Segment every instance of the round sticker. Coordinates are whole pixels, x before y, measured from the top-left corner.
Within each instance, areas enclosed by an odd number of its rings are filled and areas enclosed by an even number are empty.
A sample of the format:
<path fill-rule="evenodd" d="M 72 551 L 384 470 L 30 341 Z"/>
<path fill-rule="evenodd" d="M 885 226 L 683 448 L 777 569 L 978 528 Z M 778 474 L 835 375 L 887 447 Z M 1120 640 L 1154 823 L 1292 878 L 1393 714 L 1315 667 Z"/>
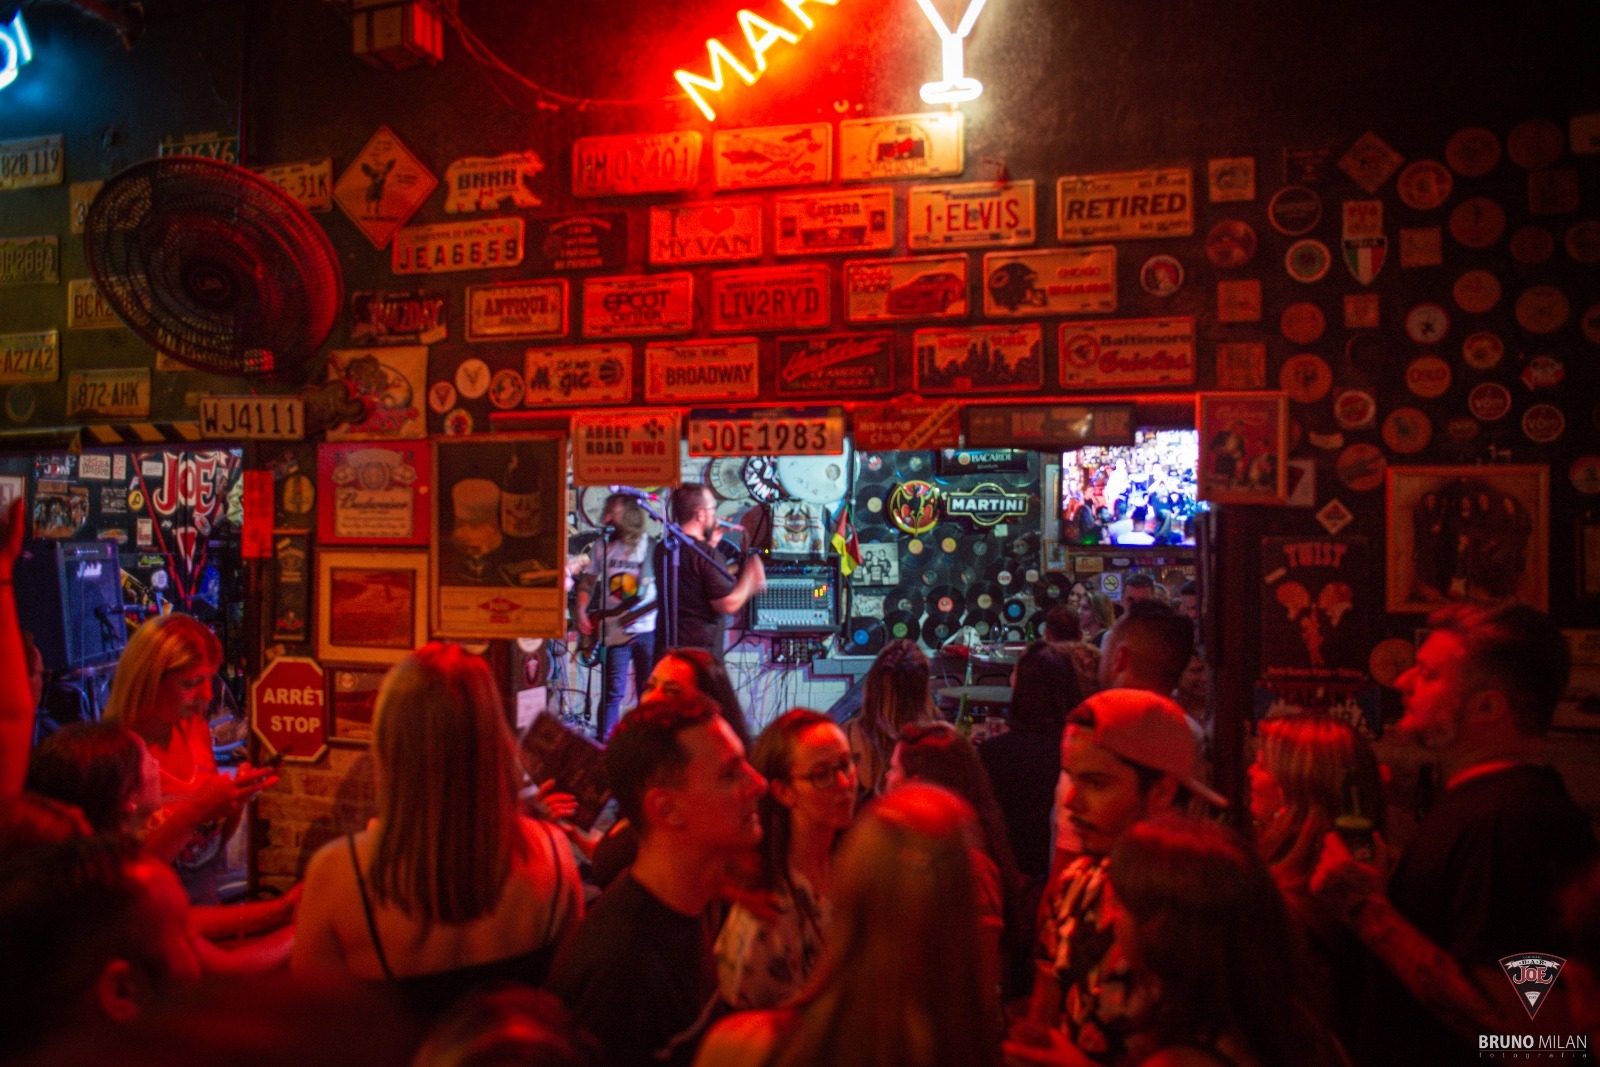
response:
<path fill-rule="evenodd" d="M 1575 262 L 1586 264 L 1600 263 L 1600 221 L 1590 220 L 1582 220 L 1569 227 L 1564 238 L 1564 243 L 1568 256 Z"/>
<path fill-rule="evenodd" d="M 1270 201 L 1268 209 L 1269 219 L 1274 229 L 1287 236 L 1301 236 L 1313 230 L 1321 219 L 1322 203 L 1319 195 L 1311 189 L 1303 186 L 1291 185 L 1279 190 Z"/>
<path fill-rule="evenodd" d="M 1375 422 L 1377 405 L 1374 395 L 1370 391 L 1355 389 L 1347 389 L 1339 392 L 1334 399 L 1334 419 L 1341 429 L 1351 431 L 1368 428 Z"/>
<path fill-rule="evenodd" d="M 1416 210 L 1423 211 L 1435 209 L 1447 200 L 1453 188 L 1453 176 L 1448 168 L 1435 160 L 1417 160 L 1404 168 L 1397 180 L 1397 191 L 1403 203 Z"/>
<path fill-rule="evenodd" d="M 1394 410 L 1385 418 L 1381 432 L 1384 442 L 1395 453 L 1403 455 L 1415 454 L 1425 448 L 1431 439 L 1433 427 L 1426 415 L 1416 408 L 1404 407 Z"/>
<path fill-rule="evenodd" d="M 1369 655 L 1369 672 L 1378 684 L 1391 688 L 1401 675 L 1413 665 L 1415 657 L 1415 651 L 1412 642 L 1399 638 L 1388 638 L 1376 644 Z"/>
<path fill-rule="evenodd" d="M 506 410 L 519 406 L 525 394 L 525 383 L 521 374 L 515 370 L 507 368 L 496 372 L 492 378 L 489 396 L 491 402 L 497 409 Z"/>
<path fill-rule="evenodd" d="M 1448 225 L 1451 234 L 1462 246 L 1474 249 L 1486 249 L 1495 244 L 1503 233 L 1506 223 L 1505 211 L 1496 203 L 1484 197 L 1474 197 L 1458 205 L 1450 215 Z"/>
<path fill-rule="evenodd" d="M 1561 156 L 1565 148 L 1566 136 L 1561 127 L 1547 119 L 1532 119 L 1520 123 L 1512 129 L 1506 141 L 1506 153 L 1513 163 L 1527 170 L 1541 170 L 1554 164 Z"/>
<path fill-rule="evenodd" d="M 1500 141 L 1491 130 L 1480 127 L 1471 127 L 1459 131 L 1453 135 L 1447 144 L 1445 155 L 1447 163 L 1456 173 L 1466 177 L 1477 177 L 1488 173 L 1498 164 L 1501 153 Z"/>
<path fill-rule="evenodd" d="M 1600 494 L 1600 456 L 1588 455 L 1580 457 L 1574 461 L 1569 471 L 1569 475 L 1574 488 L 1579 492 L 1586 495 Z"/>
<path fill-rule="evenodd" d="M 1237 219 L 1224 219 L 1212 228 L 1205 242 L 1205 253 L 1212 264 L 1222 269 L 1232 269 L 1245 266 L 1253 259 L 1257 248 L 1256 232 L 1247 224 Z"/>
<path fill-rule="evenodd" d="M 490 386 L 491 374 L 487 365 L 482 359 L 470 358 L 458 365 L 455 375 L 455 385 L 461 397 L 467 399 L 477 399 L 485 395 Z"/>
<path fill-rule="evenodd" d="M 1297 281 L 1308 284 L 1319 281 L 1327 275 L 1332 263 L 1331 254 L 1327 246 L 1319 240 L 1311 239 L 1303 239 L 1292 244 L 1285 255 L 1285 268 L 1288 274 Z"/>
<path fill-rule="evenodd" d="M 429 407 L 436 414 L 444 414 L 456 405 L 457 399 L 457 391 L 454 385 L 447 381 L 436 381 L 429 387 L 428 396 Z"/>
<path fill-rule="evenodd" d="M 134 512 L 143 511 L 145 501 L 143 491 L 136 489 L 131 489 L 127 495 L 127 503 L 130 510 Z M 287 482 L 285 488 L 285 510 L 292 510 L 287 507 L 289 495 Z M 310 510 L 308 506 L 305 509 L 294 513 L 302 514 Z M 308 482 L 303 476 L 294 476 Z M 293 482 L 295 478 L 291 478 L 289 482 Z"/>
<path fill-rule="evenodd" d="M 1492 309 L 1500 300 L 1502 293 L 1501 284 L 1495 275 L 1485 270 L 1472 270 L 1461 275 L 1454 284 L 1452 294 L 1457 305 L 1463 310 L 1471 314 L 1483 314 Z"/>
<path fill-rule="evenodd" d="M 1509 243 L 1509 251 L 1515 261 L 1522 265 L 1536 265 L 1549 259 L 1555 249 L 1554 237 L 1547 228 L 1529 224 L 1521 227 L 1512 234 Z"/>
<path fill-rule="evenodd" d="M 1336 471 L 1342 483 L 1352 491 L 1369 491 L 1377 488 L 1385 481 L 1386 461 L 1380 449 L 1375 444 L 1359 443 L 1346 447 L 1336 460 Z"/>
<path fill-rule="evenodd" d="M 1524 414 L 1522 420 L 1522 431 L 1534 443 L 1550 443 L 1559 438 L 1564 431 L 1565 419 L 1560 409 L 1552 404 L 1542 403 L 1531 406 Z"/>
<path fill-rule="evenodd" d="M 32 386 L 25 384 L 17 384 L 8 389 L 5 400 L 6 415 L 12 422 L 22 423 L 28 421 L 33 415 L 36 409 L 37 401 L 36 394 Z"/>
<path fill-rule="evenodd" d="M 1503 385 L 1493 382 L 1485 382 L 1475 387 L 1468 396 L 1468 407 L 1474 417 L 1485 422 L 1497 421 L 1509 413 L 1512 402 L 1511 394 Z"/>
<path fill-rule="evenodd" d="M 316 498 L 316 487 L 308 475 L 296 474 L 286 479 L 281 492 L 281 507 L 288 514 L 301 515 L 309 514 L 314 506 Z M 136 511 L 143 505 L 133 504 L 133 496 L 139 491 L 135 490 L 129 496 L 130 504 Z"/>
<path fill-rule="evenodd" d="M 1293 401 L 1306 404 L 1315 403 L 1327 395 L 1332 388 L 1333 378 L 1331 369 L 1326 361 L 1313 353 L 1302 353 L 1290 357 L 1280 370 L 1279 379 L 1280 386 Z"/>
<path fill-rule="evenodd" d="M 1464 362 L 1476 370 L 1486 370 L 1498 364 L 1504 355 L 1504 343 L 1498 335 L 1490 331 L 1478 331 L 1467 336 L 1463 343 L 1462 353 Z"/>
<path fill-rule="evenodd" d="M 1543 388 L 1552 388 L 1560 384 L 1565 375 L 1564 363 L 1550 355 L 1541 355 L 1529 360 L 1520 377 L 1524 385 L 1531 391 Z"/>
<path fill-rule="evenodd" d="M 1418 344 L 1432 344 L 1441 340 L 1449 330 L 1449 317 L 1444 308 L 1431 302 L 1415 306 L 1406 316 L 1405 325 L 1407 335 Z"/>
<path fill-rule="evenodd" d="M 1286 307 L 1280 318 L 1280 329 L 1284 336 L 1292 342 L 1302 345 L 1311 344 L 1321 337 L 1326 327 L 1325 315 L 1317 305 L 1307 302 L 1296 302 Z"/>
<path fill-rule="evenodd" d="M 1448 363 L 1441 358 L 1431 355 L 1425 355 L 1412 361 L 1406 369 L 1405 380 L 1408 390 L 1417 396 L 1424 398 L 1436 398 L 1448 390 L 1452 380 L 1452 372 Z"/>
<path fill-rule="evenodd" d="M 455 409 L 444 416 L 442 424 L 444 433 L 450 436 L 462 436 L 471 434 L 474 427 L 474 420 L 471 413 L 463 409 Z"/>
<path fill-rule="evenodd" d="M 1563 325 L 1570 312 L 1570 306 L 1564 293 L 1558 288 L 1548 285 L 1532 286 L 1518 296 L 1515 306 L 1515 314 L 1518 322 L 1528 333 L 1541 334 L 1552 333 Z"/>
<path fill-rule="evenodd" d="M 1480 430 L 1480 425 L 1475 419 L 1465 416 L 1457 416 L 1448 422 L 1446 428 L 1446 434 L 1449 439 L 1459 444 L 1465 444 L 1476 438 Z"/>
<path fill-rule="evenodd" d="M 1591 305 L 1583 314 L 1580 320 L 1580 328 L 1585 338 L 1592 343 L 1600 344 L 1600 302 Z"/>
<path fill-rule="evenodd" d="M 1141 268 L 1140 279 L 1142 288 L 1153 296 L 1165 298 L 1174 294 L 1182 287 L 1185 276 L 1184 268 L 1179 260 L 1169 255 L 1155 255 L 1147 259 Z"/>

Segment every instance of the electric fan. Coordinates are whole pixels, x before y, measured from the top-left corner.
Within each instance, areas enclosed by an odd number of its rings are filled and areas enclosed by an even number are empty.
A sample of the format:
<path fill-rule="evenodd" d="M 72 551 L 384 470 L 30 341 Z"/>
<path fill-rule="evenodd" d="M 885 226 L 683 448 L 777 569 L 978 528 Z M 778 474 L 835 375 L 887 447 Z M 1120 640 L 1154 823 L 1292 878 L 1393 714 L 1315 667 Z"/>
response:
<path fill-rule="evenodd" d="M 108 180 L 89 208 L 85 224 L 86 253 L 95 282 L 124 323 L 147 342 L 194 368 L 229 375 L 290 374 L 303 368 L 325 340 L 343 303 L 343 283 L 336 253 L 322 229 L 301 205 L 272 183 L 243 168 L 198 157 L 165 157 L 135 164 Z"/>

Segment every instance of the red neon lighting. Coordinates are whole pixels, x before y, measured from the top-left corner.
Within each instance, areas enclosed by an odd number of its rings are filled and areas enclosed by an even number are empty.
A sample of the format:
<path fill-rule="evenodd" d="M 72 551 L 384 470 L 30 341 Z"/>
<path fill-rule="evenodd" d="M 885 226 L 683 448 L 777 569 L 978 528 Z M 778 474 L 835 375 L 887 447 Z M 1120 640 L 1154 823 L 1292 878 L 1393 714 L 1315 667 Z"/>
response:
<path fill-rule="evenodd" d="M 715 121 L 715 113 L 704 93 L 721 94 L 728 83 L 724 68 L 730 69 L 747 85 L 753 85 L 767 68 L 766 53 L 779 41 L 797 45 L 804 33 L 816 25 L 804 9 L 807 4 L 837 5 L 841 0 L 782 0 L 783 5 L 794 15 L 801 27 L 798 31 L 786 28 L 742 8 L 736 15 L 750 54 L 750 66 L 743 63 L 717 38 L 709 38 L 706 43 L 710 66 L 709 74 L 699 75 L 683 69 L 674 71 L 674 78 L 709 121 Z"/>

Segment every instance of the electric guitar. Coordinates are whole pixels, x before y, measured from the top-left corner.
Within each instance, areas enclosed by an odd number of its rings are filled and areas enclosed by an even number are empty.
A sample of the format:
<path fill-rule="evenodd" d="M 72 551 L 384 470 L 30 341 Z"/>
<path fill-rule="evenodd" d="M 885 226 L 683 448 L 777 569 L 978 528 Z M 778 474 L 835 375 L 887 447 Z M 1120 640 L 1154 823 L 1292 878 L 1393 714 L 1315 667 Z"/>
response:
<path fill-rule="evenodd" d="M 629 610 L 590 610 L 589 617 L 595 622 L 592 631 L 587 634 L 580 633 L 574 658 L 582 667 L 594 667 L 599 661 L 599 649 L 603 640 L 606 620 L 613 620 L 620 627 L 626 626 L 659 608 L 659 601 L 654 600 Z"/>

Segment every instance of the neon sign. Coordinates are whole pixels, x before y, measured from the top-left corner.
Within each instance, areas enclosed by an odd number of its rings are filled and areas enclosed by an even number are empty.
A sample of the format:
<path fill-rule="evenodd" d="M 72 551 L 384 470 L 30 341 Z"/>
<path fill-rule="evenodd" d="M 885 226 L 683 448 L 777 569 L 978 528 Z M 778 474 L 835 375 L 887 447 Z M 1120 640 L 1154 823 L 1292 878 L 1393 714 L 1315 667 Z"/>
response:
<path fill-rule="evenodd" d="M 19 9 L 8 26 L 0 27 L 0 91 L 10 85 L 17 77 L 21 67 L 33 59 L 33 50 Z"/>
<path fill-rule="evenodd" d="M 711 38 L 706 42 L 711 72 L 707 75 L 698 75 L 682 69 L 676 70 L 673 76 L 709 121 L 715 121 L 715 113 L 702 92 L 721 93 L 727 84 L 725 68 L 730 69 L 747 85 L 753 85 L 767 68 L 766 54 L 779 40 L 796 45 L 804 33 L 814 28 L 815 23 L 804 9 L 807 4 L 837 5 L 840 0 L 782 0 L 783 5 L 795 16 L 802 28 L 794 31 L 774 23 L 747 10 L 740 10 L 736 16 L 749 49 L 754 70 L 742 63 L 719 39 Z M 984 0 L 976 0 L 980 8 Z"/>
<path fill-rule="evenodd" d="M 952 31 L 934 6 L 933 0 L 917 0 L 918 4 L 940 37 L 942 49 L 942 80 L 924 84 L 920 91 L 921 98 L 927 103 L 958 103 L 973 100 L 981 94 L 983 87 L 977 80 L 964 76 L 964 44 L 987 0 L 968 0 L 968 5 L 957 27 Z"/>

